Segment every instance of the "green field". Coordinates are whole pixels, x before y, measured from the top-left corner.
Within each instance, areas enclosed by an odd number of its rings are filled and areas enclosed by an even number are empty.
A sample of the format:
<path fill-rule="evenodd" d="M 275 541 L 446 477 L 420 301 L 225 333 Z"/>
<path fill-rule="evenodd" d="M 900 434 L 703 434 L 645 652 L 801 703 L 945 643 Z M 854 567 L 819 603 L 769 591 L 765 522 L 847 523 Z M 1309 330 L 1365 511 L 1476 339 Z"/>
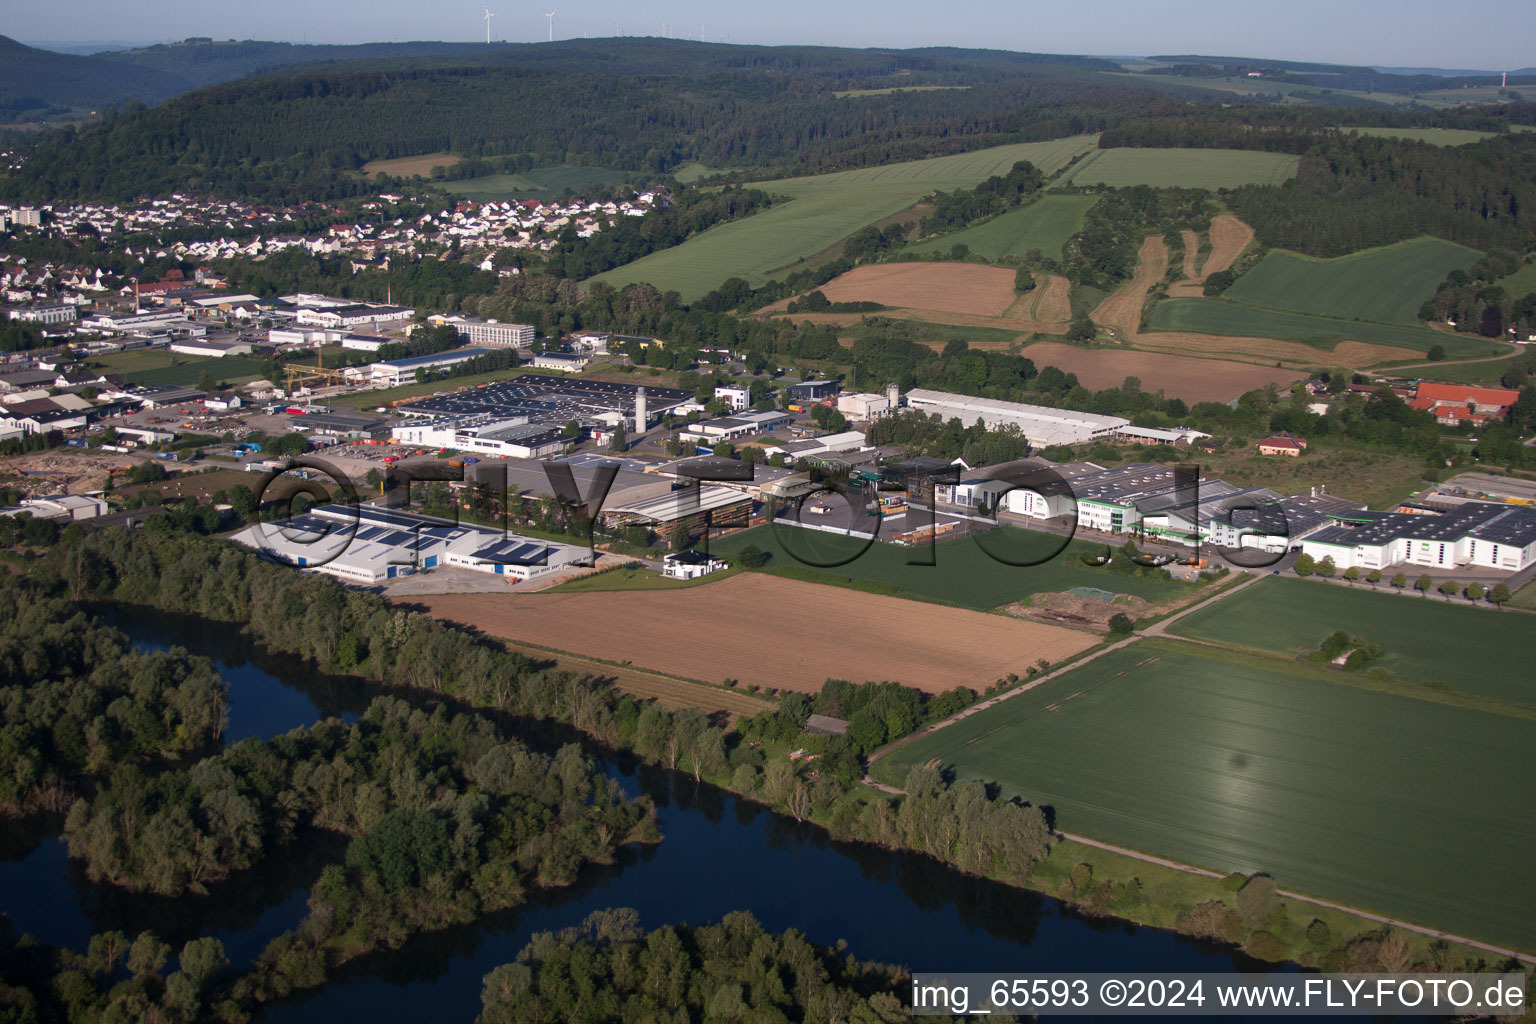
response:
<path fill-rule="evenodd" d="M 1354 687 L 1333 679 L 1340 674 L 1156 639 L 1133 643 L 1037 688 L 909 744 L 876 764 L 876 776 L 899 784 L 907 767 L 938 757 L 961 778 L 982 778 L 1054 812 L 1057 828 L 1220 871 L 1270 872 L 1280 886 L 1522 949 L 1536 949 L 1536 898 L 1529 872 L 1536 822 L 1521 798 L 1536 786 L 1536 721 Z"/>
<path fill-rule="evenodd" d="M 1424 352 L 1437 344 L 1443 346 L 1449 358 L 1471 358 L 1501 354 L 1505 349 L 1480 339 L 1414 326 L 1359 322 L 1249 306 L 1220 299 L 1177 298 L 1161 300 L 1153 309 L 1150 325 L 1153 330 L 1184 331 L 1234 336 L 1249 336 L 1299 342 L 1330 352 L 1339 342 L 1350 340 L 1393 346 Z"/>
<path fill-rule="evenodd" d="M 241 383 L 260 378 L 268 366 L 264 361 L 238 356 L 192 358 L 178 364 L 124 373 L 124 380 L 130 384 L 193 386 L 204 371 L 210 373 L 216 380 L 227 383 Z"/>
<path fill-rule="evenodd" d="M 1431 128 L 1425 129 L 1405 129 L 1378 127 L 1343 126 L 1340 130 L 1347 132 L 1356 132 L 1362 135 L 1392 138 L 1425 142 L 1443 146 L 1458 146 L 1476 142 L 1493 136 L 1493 133 L 1461 129 Z"/>
<path fill-rule="evenodd" d="M 752 183 L 787 200 L 747 218 L 711 228 L 676 247 L 657 252 L 593 278 L 619 288 L 631 283 L 645 281 L 664 291 L 677 290 L 685 300 L 697 299 L 731 276 L 743 277 L 756 287 L 778 271 L 829 248 L 858 229 L 898 213 L 933 191 L 970 187 L 994 175 L 1004 174 L 1018 161 L 1027 159 L 1047 174 L 1065 165 L 1073 156 L 1093 149 L 1096 136 L 1080 137 L 997 147 L 967 153 L 813 176 Z"/>
<path fill-rule="evenodd" d="M 525 199 L 549 200 L 558 197 L 568 189 L 579 195 L 593 188 L 604 188 L 624 182 L 632 176 L 631 172 L 595 167 L 552 167 L 533 169 L 523 173 L 505 173 L 441 183 L 444 190 L 468 200 L 479 202 Z"/>
<path fill-rule="evenodd" d="M 1528 353 L 1522 352 L 1503 358 L 1463 363 L 1421 362 L 1398 364 L 1391 366 L 1391 372 L 1432 380 L 1492 387 L 1501 387 L 1500 379 L 1505 370 L 1513 363 L 1528 358 Z"/>
<path fill-rule="evenodd" d="M 1510 603 L 1511 606 L 1530 610 L 1536 610 L 1536 581 L 1533 581 L 1515 592 Z"/>
<path fill-rule="evenodd" d="M 1316 649 L 1324 638 L 1339 628 L 1381 645 L 1388 653 L 1381 663 L 1398 683 L 1437 684 L 1463 692 L 1536 705 L 1536 674 L 1531 665 L 1531 652 L 1536 650 L 1536 616 L 1465 607 L 1463 600 L 1447 603 L 1441 596 L 1407 597 L 1372 592 L 1369 583 L 1348 588 L 1285 577 L 1270 577 L 1236 595 L 1180 619 L 1169 631 L 1184 636 L 1275 652 L 1301 655 Z M 1404 569 L 1410 583 L 1418 576 L 1410 565 Z M 1387 582 L 1396 570 L 1383 573 Z"/>
<path fill-rule="evenodd" d="M 1346 90 L 1329 90 L 1319 86 L 1278 81 L 1273 79 L 1223 78 L 1189 78 L 1173 75 L 1114 73 L 1110 74 L 1146 87 L 1160 88 L 1168 91 L 1186 93 L 1196 90 L 1211 90 L 1249 96 L 1282 96 L 1285 103 L 1326 106 L 1336 104 L 1338 98 L 1350 98 L 1392 106 L 1404 106 L 1415 102 L 1411 96 L 1388 93 L 1368 93 Z M 1152 65 L 1126 65 L 1133 68 Z"/>
<path fill-rule="evenodd" d="M 1189 584 L 1140 579 L 1082 565 L 1074 556 L 1079 551 L 1099 551 L 1103 548 L 1074 542 L 1070 548 L 1041 565 L 1020 567 L 997 561 L 970 538 L 941 541 L 931 547 L 904 547 L 877 541 L 864 550 L 865 541 L 791 526 L 764 526 L 713 542 L 710 550 L 731 556 L 750 543 L 771 554 L 768 571 L 814 581 L 981 610 L 1015 602 L 1035 593 L 1057 592 L 1080 586 L 1094 587 L 1155 601 L 1188 592 Z M 986 534 L 988 549 L 1016 563 L 1047 556 L 1060 547 L 1063 537 L 1006 527 Z M 898 518 L 882 528 L 882 532 L 912 528 Z M 850 557 L 854 559 L 845 565 L 829 565 Z M 933 565 L 909 564 L 931 558 Z"/>
<path fill-rule="evenodd" d="M 1503 287 L 1512 298 L 1519 299 L 1532 292 L 1536 292 L 1536 260 L 1527 263 L 1510 276 L 1498 280 L 1497 284 Z"/>
<path fill-rule="evenodd" d="M 1021 258 L 1034 248 L 1048 258 L 1060 260 L 1065 243 L 1081 230 L 1085 214 L 1097 201 L 1098 197 L 1083 195 L 1047 195 L 1021 208 L 1004 213 L 985 222 L 913 245 L 908 250 L 916 253 L 947 252 L 956 244 L 965 244 L 973 254 L 992 260 L 1008 257 Z"/>
<path fill-rule="evenodd" d="M 1417 311 L 1451 270 L 1468 268 L 1481 255 L 1475 250 L 1436 238 L 1423 238 L 1332 259 L 1320 259 L 1282 250 L 1273 251 L 1223 293 L 1224 301 L 1344 319 L 1418 325 Z"/>
<path fill-rule="evenodd" d="M 1232 188 L 1247 184 L 1279 184 L 1295 175 L 1299 162 L 1298 156 L 1254 151 L 1211 149 L 1114 148 L 1096 151 L 1074 166 L 1063 180 L 1078 185 L 1102 184 L 1117 187 L 1140 185 L 1205 189 Z"/>

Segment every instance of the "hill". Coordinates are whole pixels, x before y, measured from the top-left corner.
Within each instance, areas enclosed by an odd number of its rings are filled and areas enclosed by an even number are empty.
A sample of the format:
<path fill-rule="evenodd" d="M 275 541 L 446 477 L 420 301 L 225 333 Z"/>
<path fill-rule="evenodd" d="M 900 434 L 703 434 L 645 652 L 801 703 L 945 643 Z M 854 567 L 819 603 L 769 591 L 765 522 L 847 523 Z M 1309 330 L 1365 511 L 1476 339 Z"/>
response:
<path fill-rule="evenodd" d="M 51 108 L 62 107 L 94 109 L 118 103 L 129 98 L 160 99 L 191 88 L 185 80 L 162 70 L 130 64 L 114 64 L 91 57 L 59 53 L 30 47 L 4 36 L 0 36 L 0 121 L 40 116 Z"/>

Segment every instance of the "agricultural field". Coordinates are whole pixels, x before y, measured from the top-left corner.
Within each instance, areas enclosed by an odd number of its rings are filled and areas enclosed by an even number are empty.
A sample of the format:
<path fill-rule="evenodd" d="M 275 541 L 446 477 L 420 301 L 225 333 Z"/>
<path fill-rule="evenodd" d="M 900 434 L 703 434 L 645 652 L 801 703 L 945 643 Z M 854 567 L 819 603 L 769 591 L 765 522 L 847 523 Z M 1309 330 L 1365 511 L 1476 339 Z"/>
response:
<path fill-rule="evenodd" d="M 420 176 L 430 178 L 433 167 L 437 166 L 450 167 L 458 163 L 462 157 L 446 152 L 438 152 L 430 154 L 371 161 L 363 165 L 362 171 L 365 176 L 370 177 L 383 173 L 396 177 L 405 177 Z"/>
<path fill-rule="evenodd" d="M 497 637 L 715 684 L 724 680 L 816 693 L 828 678 L 899 681 L 936 694 L 962 685 L 979 690 L 1044 658 L 1054 663 L 1075 655 L 1099 641 L 1094 634 L 1009 617 L 849 591 L 748 572 L 707 587 L 646 592 L 642 597 L 630 592 L 443 595 L 411 598 L 411 603 L 440 618 L 465 624 Z M 764 659 L 765 645 L 773 645 L 774 658 Z"/>
<path fill-rule="evenodd" d="M 1227 360 L 1198 358 L 1119 348 L 1089 348 L 1057 342 L 1044 341 L 1027 346 L 1022 353 L 1040 367 L 1051 366 L 1076 375 L 1084 386 L 1094 391 L 1121 386 L 1128 375 L 1138 378 L 1142 390 L 1149 393 L 1160 391 L 1191 404 L 1206 401 L 1229 401 L 1272 382 L 1283 388 L 1306 376 L 1302 371 Z"/>
<path fill-rule="evenodd" d="M 594 167 L 550 167 L 513 174 L 505 173 L 442 183 L 443 189 L 472 202 L 505 201 L 515 199 L 551 200 L 558 197 L 568 190 L 579 194 L 620 184 L 632 177 L 630 172 Z"/>
<path fill-rule="evenodd" d="M 1279 184 L 1295 175 L 1299 162 L 1298 156 L 1257 151 L 1202 149 L 1115 148 L 1095 151 L 1074 166 L 1064 178 L 1065 182 L 1081 185 L 1101 184 L 1117 187 L 1140 185 L 1207 189 L 1232 188 L 1247 184 Z"/>
<path fill-rule="evenodd" d="M 562 651 L 554 651 L 508 641 L 504 646 L 529 657 L 538 666 L 548 665 L 557 669 L 589 676 L 607 683 L 617 690 L 648 701 L 653 701 L 669 710 L 696 708 L 709 712 L 721 712 L 732 718 L 749 717 L 776 706 L 771 700 L 742 691 L 706 685 L 661 674 L 578 657 Z"/>
<path fill-rule="evenodd" d="M 1219 871 L 1271 872 L 1279 886 L 1522 949 L 1536 951 L 1536 920 L 1529 912 L 1528 854 L 1536 840 L 1536 819 L 1516 807 L 1509 796 L 1536 787 L 1536 721 L 1349 685 L 1338 671 L 1152 638 L 1126 645 L 1056 679 L 895 750 L 875 766 L 876 776 L 899 784 L 907 767 L 937 757 L 961 778 L 982 778 L 1053 812 L 1056 828 Z"/>
<path fill-rule="evenodd" d="M 992 609 L 1024 599 L 1034 594 L 1063 591 L 1076 587 L 1095 587 L 1156 602 L 1188 593 L 1192 585 L 1132 577 L 1081 564 L 1079 553 L 1100 553 L 1103 547 L 1075 541 L 1064 551 L 1061 536 L 1009 527 L 987 532 L 981 541 L 972 538 L 944 539 L 931 546 L 905 547 L 878 541 L 866 548 L 863 540 L 785 525 L 758 527 L 711 543 L 711 551 L 731 557 L 751 543 L 770 555 L 766 571 L 798 579 L 980 610 Z M 1044 564 L 1020 567 L 996 560 L 988 550 L 1014 563 L 1045 558 Z M 882 529 L 911 529 L 897 520 Z M 909 564 L 931 560 L 933 564 Z"/>
<path fill-rule="evenodd" d="M 1411 96 L 1388 93 L 1368 93 L 1346 90 L 1328 90 L 1319 86 L 1277 81 L 1272 79 L 1224 78 L 1188 78 L 1172 75 L 1111 73 L 1115 76 L 1142 85 L 1186 94 L 1198 90 L 1211 90 L 1247 96 L 1282 97 L 1282 102 L 1289 104 L 1328 105 L 1335 103 L 1334 97 L 1347 97 L 1374 102 L 1389 106 L 1405 106 L 1415 102 Z"/>
<path fill-rule="evenodd" d="M 1529 610 L 1536 611 L 1536 581 L 1527 584 L 1513 594 L 1510 606 Z"/>
<path fill-rule="evenodd" d="M 1475 250 L 1439 239 L 1423 238 L 1331 259 L 1319 259 L 1284 250 L 1273 250 L 1222 294 L 1222 301 L 1344 319 L 1418 325 L 1417 310 L 1452 270 L 1469 268 L 1481 255 Z"/>
<path fill-rule="evenodd" d="M 1339 129 L 1344 132 L 1356 132 L 1362 135 L 1392 138 L 1424 142 L 1441 146 L 1456 146 L 1470 144 L 1492 136 L 1496 133 L 1459 129 L 1434 128 L 1420 129 L 1405 129 L 1381 127 L 1344 126 Z"/>
<path fill-rule="evenodd" d="M 1210 274 L 1230 269 L 1238 258 L 1255 239 L 1255 233 L 1251 227 L 1230 214 L 1221 214 L 1214 217 L 1207 233 L 1209 248 L 1202 266 L 1195 266 L 1201 241 L 1200 234 L 1187 230 L 1183 231 L 1185 247 L 1183 266 L 1185 279 L 1171 284 L 1167 293 L 1171 296 L 1185 296 L 1202 297 L 1204 281 Z"/>
<path fill-rule="evenodd" d="M 1284 654 L 1303 655 L 1317 648 L 1323 639 L 1339 628 L 1381 645 L 1389 653 L 1379 664 L 1390 672 L 1394 681 L 1439 687 L 1536 706 L 1536 675 L 1531 672 L 1530 652 L 1536 649 L 1536 616 L 1467 607 L 1462 599 L 1447 603 L 1441 596 L 1412 597 L 1370 592 L 1373 588 L 1364 582 L 1351 588 L 1300 579 L 1269 577 L 1242 592 L 1179 620 L 1170 630 L 1178 635 Z M 1391 590 L 1388 584 L 1396 570 L 1390 570 L 1377 589 Z M 1411 566 L 1404 567 L 1410 585 L 1419 573 Z"/>
<path fill-rule="evenodd" d="M 1259 455 L 1254 445 L 1199 455 L 1203 474 L 1246 487 L 1268 487 L 1282 494 L 1302 494 L 1314 486 L 1325 487 L 1327 492 L 1380 510 L 1394 507 L 1420 485 L 1423 458 L 1409 451 L 1386 451 L 1332 438 L 1327 442 L 1315 444 L 1301 457 L 1295 459 Z M 1139 449 L 1130 449 L 1125 459 L 1132 462 L 1145 456 Z"/>
<path fill-rule="evenodd" d="M 1019 298 L 1014 289 L 1015 273 L 1009 269 L 970 264 L 911 262 L 860 266 L 822 285 L 819 290 L 832 302 L 875 302 L 892 308 L 908 308 L 991 317 L 1001 316 Z"/>
<path fill-rule="evenodd" d="M 1393 373 L 1421 377 L 1425 379 L 1492 387 L 1502 387 L 1501 376 L 1512 364 L 1528 357 L 1528 352 L 1518 352 L 1512 355 L 1464 362 L 1433 362 L 1416 361 L 1410 364 L 1398 365 L 1394 364 L 1391 369 Z"/>
<path fill-rule="evenodd" d="M 1082 137 L 996 147 L 967 153 L 814 176 L 752 183 L 787 200 L 747 218 L 711 228 L 676 247 L 657 252 L 593 278 L 617 287 L 644 280 L 664 291 L 677 290 L 686 301 L 701 297 L 728 277 L 739 276 L 756 286 L 806 257 L 823 252 L 862 227 L 899 213 L 931 192 L 972 186 L 991 176 L 1005 173 L 1019 160 L 1029 160 L 1047 174 L 1065 165 L 1073 156 L 1093 149 L 1096 136 Z"/>
<path fill-rule="evenodd" d="M 834 96 L 838 98 L 862 97 L 869 96 L 886 95 L 905 92 L 921 92 L 963 90 L 971 88 L 966 85 L 919 85 L 911 86 L 835 91 Z"/>
<path fill-rule="evenodd" d="M 1081 230 L 1085 213 L 1098 201 L 1096 196 L 1074 195 L 1046 195 L 1023 207 L 1002 214 L 986 222 L 921 242 L 909 247 L 908 251 L 918 253 L 948 253 L 955 244 L 965 244 L 973 254 L 995 261 L 1006 258 L 1023 258 L 1029 251 L 1038 249 L 1047 258 L 1060 259 L 1066 242 Z"/>
<path fill-rule="evenodd" d="M 1322 352 L 1331 352 L 1342 343 L 1350 340 L 1376 345 L 1423 353 L 1436 345 L 1442 345 L 1450 359 L 1498 355 L 1506 350 L 1484 340 L 1416 326 L 1349 321 L 1281 310 L 1262 309 L 1220 299 L 1177 298 L 1160 301 L 1153 310 L 1149 326 L 1155 331 L 1187 332 L 1292 341 L 1319 349 L 1318 362 L 1327 361 Z"/>

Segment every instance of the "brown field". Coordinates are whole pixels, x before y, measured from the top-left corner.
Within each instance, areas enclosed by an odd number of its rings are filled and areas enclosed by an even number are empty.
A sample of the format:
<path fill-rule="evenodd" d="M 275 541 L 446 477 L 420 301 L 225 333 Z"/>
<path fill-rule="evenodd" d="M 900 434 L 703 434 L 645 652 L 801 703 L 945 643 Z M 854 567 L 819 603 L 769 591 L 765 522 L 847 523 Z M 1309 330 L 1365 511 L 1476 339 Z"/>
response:
<path fill-rule="evenodd" d="M 1231 214 L 1221 214 L 1212 219 L 1210 231 L 1211 250 L 1198 276 L 1192 271 L 1194 253 L 1189 241 L 1192 232 L 1184 232 L 1186 244 L 1185 270 L 1188 280 L 1175 283 L 1169 289 L 1170 297 L 1198 297 L 1203 295 L 1203 283 L 1210 274 L 1231 268 L 1238 257 L 1254 240 L 1255 234 L 1252 228 Z"/>
<path fill-rule="evenodd" d="M 1142 390 L 1150 393 L 1160 391 L 1191 404 L 1203 401 L 1229 401 L 1246 392 L 1274 382 L 1283 388 L 1306 375 L 1302 371 L 1273 368 L 1251 363 L 1173 355 L 1127 349 L 1087 349 L 1056 342 L 1041 342 L 1027 347 L 1022 353 L 1040 367 L 1050 365 L 1076 375 L 1084 386 L 1093 391 L 1120 386 L 1128 375 L 1140 378 Z"/>
<path fill-rule="evenodd" d="M 410 177 L 416 175 L 430 177 L 433 166 L 451 167 L 462 159 L 457 155 L 445 152 L 431 154 L 371 161 L 364 164 L 362 170 L 367 178 L 382 172 L 397 177 Z"/>
<path fill-rule="evenodd" d="M 434 616 L 478 628 L 490 635 L 559 650 L 575 648 L 584 655 L 701 680 L 725 679 L 814 693 L 830 678 L 899 681 L 936 694 L 962 684 L 979 690 L 1043 658 L 1055 663 L 1091 646 L 1097 638 L 1073 630 L 999 616 L 757 574 L 743 574 L 706 587 L 672 591 L 432 596 L 413 601 Z"/>
<path fill-rule="evenodd" d="M 870 301 L 897 308 L 997 317 L 1003 315 L 1018 297 L 1013 289 L 1014 273 L 1006 269 L 967 264 L 938 263 L 899 263 L 859 267 L 830 281 L 820 289 L 831 302 Z"/>
<path fill-rule="evenodd" d="M 619 691 L 647 700 L 652 700 L 671 711 L 691 707 L 710 712 L 722 712 L 732 719 L 752 716 L 776 706 L 771 700 L 741 691 L 713 686 L 635 668 L 615 666 L 570 654 L 507 641 L 506 648 L 530 657 L 537 664 L 552 662 L 559 668 L 604 681 Z"/>
<path fill-rule="evenodd" d="M 1114 329 L 1118 336 L 1124 339 L 1134 339 L 1139 332 L 1141 313 L 1150 287 L 1164 277 L 1169 263 L 1169 252 L 1162 236 L 1147 236 L 1138 253 L 1138 263 L 1132 279 L 1101 302 L 1090 314 L 1094 322 Z"/>
<path fill-rule="evenodd" d="M 1060 275 L 1046 275 L 1044 284 L 1037 283 L 1036 288 L 1021 299 L 1020 303 L 1028 303 L 1027 308 L 1021 311 L 1025 313 L 1025 319 L 1042 324 L 1065 324 L 1071 320 L 1070 282 Z"/>

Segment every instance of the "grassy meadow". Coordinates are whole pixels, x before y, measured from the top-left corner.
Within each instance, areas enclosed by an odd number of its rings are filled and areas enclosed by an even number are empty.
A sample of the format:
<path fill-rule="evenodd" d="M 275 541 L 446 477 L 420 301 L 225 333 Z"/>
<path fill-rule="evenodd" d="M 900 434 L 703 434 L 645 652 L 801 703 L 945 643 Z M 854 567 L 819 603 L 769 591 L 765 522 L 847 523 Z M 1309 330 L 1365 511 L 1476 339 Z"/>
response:
<path fill-rule="evenodd" d="M 1451 270 L 1467 268 L 1481 256 L 1475 250 L 1435 238 L 1423 238 L 1331 259 L 1320 259 L 1282 250 L 1273 251 L 1222 294 L 1223 301 L 1336 318 L 1418 325 L 1417 311 Z"/>
<path fill-rule="evenodd" d="M 1362 135 L 1382 137 L 1424 142 L 1441 146 L 1458 146 L 1476 142 L 1492 137 L 1493 133 L 1462 129 L 1433 128 L 1421 129 L 1404 129 L 1385 127 L 1344 126 L 1341 131 L 1356 132 Z"/>
<path fill-rule="evenodd" d="M 1497 284 L 1504 288 L 1510 296 L 1517 299 L 1536 291 L 1536 260 L 1527 263 L 1510 276 L 1498 280 Z"/>
<path fill-rule="evenodd" d="M 1498 355 L 1506 350 L 1481 339 L 1404 324 L 1388 324 L 1347 320 L 1251 306 L 1219 299 L 1176 298 L 1163 300 L 1154 307 L 1150 321 L 1152 330 L 1183 331 L 1220 335 L 1271 338 L 1311 345 L 1323 351 L 1330 351 L 1340 342 L 1352 340 L 1426 352 L 1436 344 L 1443 346 L 1449 359 Z"/>
<path fill-rule="evenodd" d="M 1231 188 L 1247 184 L 1280 184 L 1295 175 L 1300 158 L 1293 155 L 1241 150 L 1200 149 L 1116 148 L 1095 151 L 1073 167 L 1063 180 L 1078 185 L 1102 184 L 1117 187 L 1138 185 L 1208 189 Z"/>
<path fill-rule="evenodd" d="M 1434 592 L 1427 597 L 1374 593 L 1367 582 L 1346 587 L 1293 578 L 1270 577 L 1223 601 L 1182 618 L 1170 629 L 1177 635 L 1299 656 L 1316 649 L 1324 638 L 1339 629 L 1381 645 L 1388 653 L 1380 663 L 1397 682 L 1427 685 L 1536 706 L 1536 674 L 1531 671 L 1530 652 L 1536 649 L 1536 616 L 1469 607 L 1461 597 L 1450 602 Z M 1402 567 L 1410 586 L 1418 574 L 1411 565 Z M 1393 569 L 1375 589 L 1389 591 Z"/>
<path fill-rule="evenodd" d="M 711 551 L 732 556 L 751 543 L 771 555 L 765 570 L 793 578 L 980 610 L 995 608 L 1037 594 L 1063 591 L 1075 587 L 1093 587 L 1155 601 L 1189 592 L 1189 584 L 1135 578 L 1084 565 L 1075 557 L 1079 552 L 1102 551 L 1102 547 L 1075 542 L 1055 556 L 1064 537 L 1014 528 L 989 531 L 980 543 L 971 537 L 942 541 L 931 546 L 904 547 L 877 541 L 866 548 L 863 540 L 788 526 L 763 526 L 711 543 Z M 993 559 L 988 550 L 1014 563 L 1048 557 L 1042 565 L 1016 566 Z M 883 528 L 890 531 L 912 528 L 899 519 Z"/>
<path fill-rule="evenodd" d="M 970 187 L 994 175 L 1004 174 L 1019 160 L 1029 160 L 1047 174 L 1065 165 L 1074 156 L 1094 148 L 1095 136 L 1080 137 L 997 147 L 961 154 L 799 178 L 759 182 L 752 185 L 788 199 L 748 218 L 714 227 L 675 247 L 657 252 L 593 278 L 617 287 L 644 280 L 664 291 L 677 290 L 685 300 L 697 299 L 731 276 L 744 277 L 756 287 L 775 273 L 834 245 L 858 229 L 898 213 L 933 191 Z"/>
<path fill-rule="evenodd" d="M 619 184 L 631 177 L 631 172 L 595 167 L 553 167 L 533 169 L 524 173 L 498 174 L 441 183 L 445 190 L 466 200 L 480 202 L 526 199 L 550 200 L 559 196 L 568 189 L 579 194 L 593 187 L 604 187 Z"/>
<path fill-rule="evenodd" d="M 1536 721 L 1349 685 L 1341 672 L 1152 638 L 1119 649 L 1017 697 L 900 748 L 874 766 L 877 777 L 899 784 L 906 768 L 937 757 L 961 778 L 981 778 L 1053 812 L 1056 828 L 1220 871 L 1270 872 L 1280 886 L 1526 950 L 1536 949 L 1528 853 L 1536 841 L 1536 819 L 1524 811 L 1517 795 L 1536 787 Z"/>
<path fill-rule="evenodd" d="M 1002 214 L 988 221 L 915 244 L 908 251 L 920 253 L 947 253 L 956 244 L 965 244 L 972 253 L 993 261 L 1007 257 L 1022 258 L 1032 249 L 1037 249 L 1047 258 L 1060 259 L 1066 242 L 1081 230 L 1085 214 L 1097 201 L 1097 196 L 1075 195 L 1046 195 L 1025 206 Z"/>

